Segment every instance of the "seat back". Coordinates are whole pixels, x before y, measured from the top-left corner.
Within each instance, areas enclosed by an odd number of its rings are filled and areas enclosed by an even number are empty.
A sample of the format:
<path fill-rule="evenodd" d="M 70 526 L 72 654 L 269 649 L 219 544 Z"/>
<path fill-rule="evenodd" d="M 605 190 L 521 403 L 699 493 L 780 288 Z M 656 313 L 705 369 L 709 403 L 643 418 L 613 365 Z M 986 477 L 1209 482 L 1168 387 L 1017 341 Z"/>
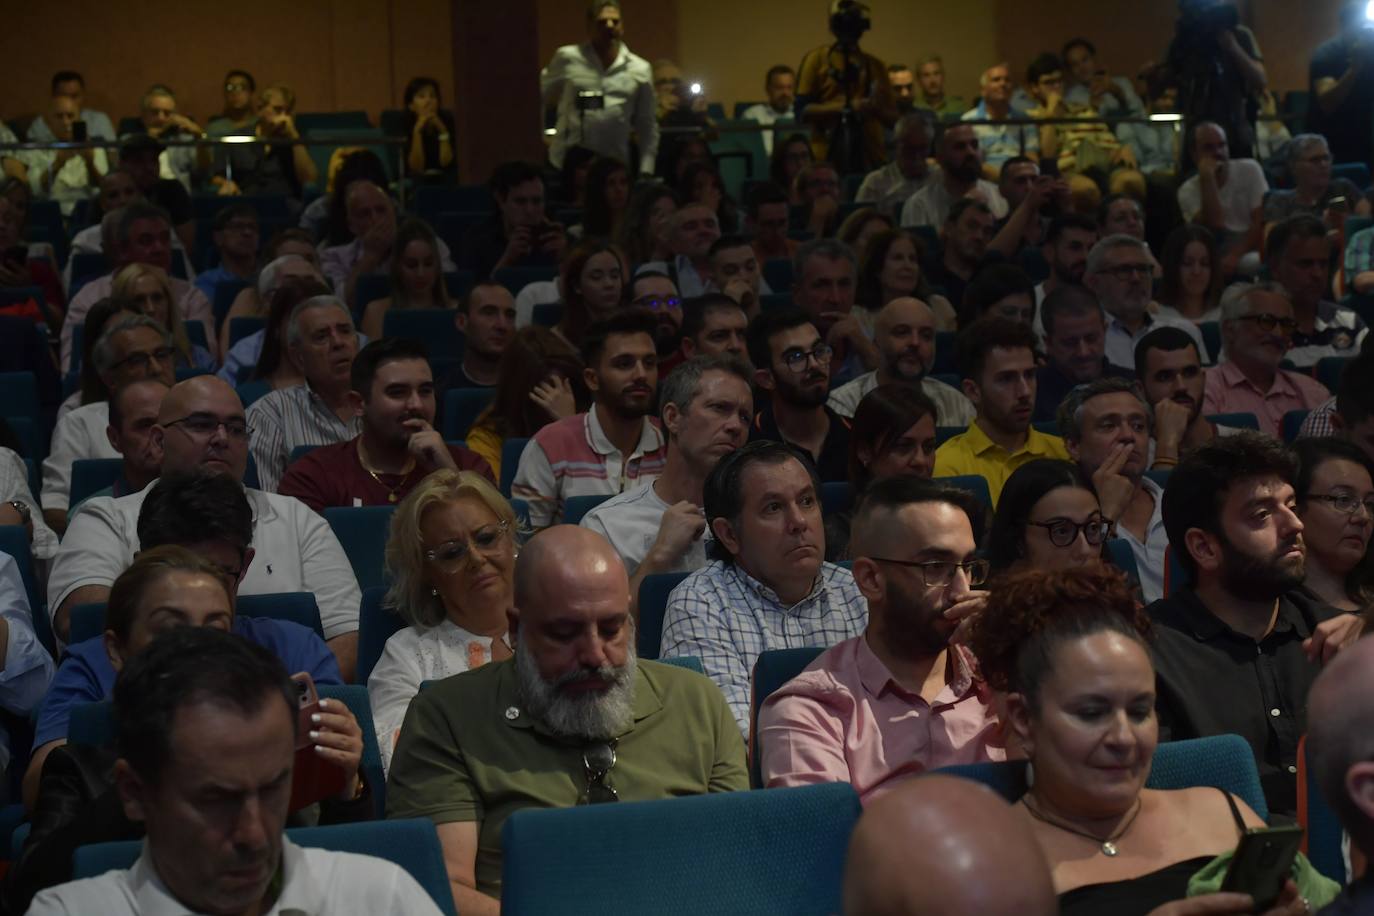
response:
<path fill-rule="evenodd" d="M 1178 559 L 1178 553 L 1172 544 L 1165 547 L 1165 566 L 1163 588 L 1164 596 L 1168 597 L 1192 584 L 1192 575 Z"/>
<path fill-rule="evenodd" d="M 556 267 L 552 265 L 546 266 L 532 266 L 510 267 L 501 268 L 493 272 L 492 280 L 505 286 L 514 297 L 527 285 L 532 282 L 551 281 L 557 278 L 558 272 Z"/>
<path fill-rule="evenodd" d="M 979 500 L 982 505 L 991 507 L 992 503 L 990 493 L 990 488 L 986 479 L 980 474 L 972 474 L 968 475 L 958 475 L 936 478 L 937 482 L 963 490 L 969 493 Z"/>
<path fill-rule="evenodd" d="M 347 705 L 362 732 L 363 750 L 360 766 L 360 771 L 371 789 L 375 818 L 380 819 L 385 817 L 386 780 L 367 689 L 364 684 L 349 684 L 337 685 L 321 684 L 316 687 L 321 698 L 341 701 Z"/>
<path fill-rule="evenodd" d="M 502 830 L 502 912 L 509 916 L 568 912 L 569 900 L 593 901 L 600 916 L 672 911 L 759 916 L 806 916 L 839 912 L 844 864 L 849 838 L 861 809 L 856 792 L 845 782 L 763 792 L 732 792 L 640 802 L 515 811 Z"/>
<path fill-rule="evenodd" d="M 820 495 L 823 514 L 827 515 L 844 512 L 851 508 L 854 495 L 849 481 L 828 481 L 822 483 Z"/>
<path fill-rule="evenodd" d="M 294 623 L 311 629 L 323 639 L 323 628 L 315 596 L 309 592 L 286 592 L 282 593 L 237 596 L 234 613 L 241 616 L 270 618 Z M 74 605 L 69 611 L 69 643 L 75 643 L 103 634 L 106 606 L 103 602 Z"/>
<path fill-rule="evenodd" d="M 1298 753 L 1298 802 L 1297 817 L 1305 832 L 1303 851 L 1312 863 L 1321 873 L 1343 885 L 1349 881 L 1343 849 L 1344 829 L 1322 792 L 1306 752 L 1306 735 L 1299 740 Z"/>
<path fill-rule="evenodd" d="M 407 625 L 399 614 L 383 606 L 386 590 L 385 586 L 374 586 L 363 589 L 360 608 L 356 676 L 357 683 L 366 684 L 390 637 Z"/>
<path fill-rule="evenodd" d="M 230 348 L 243 338 L 250 336 L 265 329 L 265 319 L 258 317 L 234 317 L 229 320 L 229 342 Z"/>
<path fill-rule="evenodd" d="M 453 440 L 465 438 L 474 421 L 493 402 L 496 388 L 479 387 L 451 389 L 444 394 L 442 432 L 446 440 Z"/>
<path fill-rule="evenodd" d="M 264 380 L 241 382 L 235 388 L 245 409 L 272 390 L 270 383 Z"/>
<path fill-rule="evenodd" d="M 761 767 L 758 727 L 758 716 L 762 705 L 770 695 L 800 673 L 825 650 L 821 647 L 804 647 L 776 650 L 766 650 L 759 655 L 753 668 L 750 716 L 749 750 L 751 781 L 756 787 L 763 787 Z"/>
<path fill-rule="evenodd" d="M 70 489 L 70 505 L 75 507 L 93 494 L 114 484 L 119 478 L 122 471 L 122 458 L 110 458 L 108 459 L 76 459 L 72 465 Z"/>
<path fill-rule="evenodd" d="M 396 506 L 333 507 L 324 509 L 323 516 L 334 532 L 350 561 L 361 589 L 385 585 L 384 554 L 389 532 L 390 521 Z"/>
<path fill-rule="evenodd" d="M 529 441 L 529 438 L 507 438 L 502 442 L 501 456 L 500 492 L 509 499 L 511 495 L 511 489 L 518 467 L 521 455 Z"/>
<path fill-rule="evenodd" d="M 640 658 L 659 659 L 661 651 L 661 639 L 666 611 L 666 604 L 670 593 L 690 574 L 683 572 L 649 574 L 641 580 L 638 596 L 637 652 Z"/>
<path fill-rule="evenodd" d="M 1354 360 L 1350 357 L 1324 357 L 1319 360 L 1314 373 L 1317 380 L 1333 393 L 1337 391 L 1341 377 L 1347 365 Z"/>
<path fill-rule="evenodd" d="M 1107 554 L 1112 563 L 1133 581 L 1139 581 L 1139 573 L 1138 564 L 1134 553 L 1128 541 L 1120 537 L 1109 539 L 1106 544 Z"/>
<path fill-rule="evenodd" d="M 569 497 L 564 501 L 563 524 L 578 525 L 587 513 L 609 499 L 610 494 L 595 494 Z"/>
<path fill-rule="evenodd" d="M 1281 433 L 1284 442 L 1290 444 L 1296 441 L 1302 426 L 1310 412 L 1307 408 L 1287 411 L 1281 420 Z"/>
<path fill-rule="evenodd" d="M 10 555 L 18 567 L 29 605 L 35 632 L 40 642 L 51 654 L 56 655 L 56 648 L 44 597 L 40 591 L 38 581 L 33 565 L 28 533 L 24 527 L 19 525 L 2 525 L 0 529 L 0 552 Z"/>

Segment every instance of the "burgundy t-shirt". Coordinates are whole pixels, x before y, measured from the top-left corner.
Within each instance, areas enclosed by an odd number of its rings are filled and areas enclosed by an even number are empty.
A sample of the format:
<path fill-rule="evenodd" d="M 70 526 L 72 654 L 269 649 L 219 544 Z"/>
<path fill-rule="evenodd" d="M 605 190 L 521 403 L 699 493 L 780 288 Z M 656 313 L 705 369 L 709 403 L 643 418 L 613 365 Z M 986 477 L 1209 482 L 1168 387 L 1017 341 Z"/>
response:
<path fill-rule="evenodd" d="M 398 504 L 427 474 L 418 465 L 409 475 L 379 474 L 380 484 L 363 468 L 357 453 L 356 438 L 343 442 L 315 448 L 288 466 L 277 491 L 282 495 L 295 497 L 317 512 L 329 507 L 381 506 Z M 476 471 L 495 485 L 494 474 L 484 458 L 466 448 L 449 445 L 449 450 L 459 470 Z"/>

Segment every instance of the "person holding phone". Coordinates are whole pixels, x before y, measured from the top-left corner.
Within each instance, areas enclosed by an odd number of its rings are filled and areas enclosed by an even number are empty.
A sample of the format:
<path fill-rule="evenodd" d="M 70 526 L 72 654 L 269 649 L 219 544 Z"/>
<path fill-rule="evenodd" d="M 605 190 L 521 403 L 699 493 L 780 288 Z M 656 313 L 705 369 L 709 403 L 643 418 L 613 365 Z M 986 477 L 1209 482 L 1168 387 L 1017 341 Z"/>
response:
<path fill-rule="evenodd" d="M 974 621 L 969 641 L 988 681 L 997 692 L 1013 738 L 1030 761 L 1034 780 L 1014 808 L 1035 836 L 1048 861 L 1062 914 L 1112 913 L 1163 916 L 1210 913 L 1255 913 L 1255 900 L 1245 892 L 1187 897 L 1190 879 L 1217 857 L 1232 851 L 1249 830 L 1265 824 L 1245 802 L 1220 789 L 1204 786 L 1166 791 L 1145 788 L 1160 731 L 1154 711 L 1155 679 L 1148 642 L 1150 622 L 1121 573 L 1102 564 L 1057 571 L 1023 570 L 996 581 L 981 615 Z M 1312 912 L 1292 879 L 1284 881 L 1276 903 L 1260 912 L 1276 916 L 1298 916 Z"/>
<path fill-rule="evenodd" d="M 100 148 L 66 149 L 33 150 L 27 153 L 29 183 L 34 195 L 58 201 L 64 217 L 70 215 L 78 201 L 93 196 L 100 179 L 109 170 L 105 150 Z M 86 124 L 79 120 L 80 110 L 76 101 L 65 95 L 54 95 L 42 119 L 52 133 L 54 142 L 67 143 L 81 142 L 87 138 L 75 136 L 85 131 Z"/>

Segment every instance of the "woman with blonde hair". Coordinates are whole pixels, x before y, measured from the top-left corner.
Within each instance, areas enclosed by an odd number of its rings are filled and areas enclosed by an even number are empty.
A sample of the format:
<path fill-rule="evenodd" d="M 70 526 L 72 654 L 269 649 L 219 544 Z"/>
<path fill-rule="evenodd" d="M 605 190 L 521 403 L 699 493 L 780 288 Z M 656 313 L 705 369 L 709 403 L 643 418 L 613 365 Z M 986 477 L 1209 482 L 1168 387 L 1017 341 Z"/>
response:
<path fill-rule="evenodd" d="M 429 475 L 402 501 L 392 519 L 384 560 L 391 584 L 383 603 L 410 624 L 389 639 L 367 685 L 384 764 L 389 767 L 392 750 L 409 704 L 424 681 L 446 677 L 512 656 L 506 613 L 512 606 L 517 521 L 512 507 L 486 479 L 470 471 L 439 470 Z"/>
<path fill-rule="evenodd" d="M 176 303 L 167 275 L 161 268 L 143 263 L 131 263 L 117 272 L 112 282 L 110 298 L 122 306 L 146 315 L 154 319 L 171 333 L 178 353 L 178 366 L 212 370 L 216 369 L 217 361 L 207 348 L 190 342 L 180 310 Z"/>

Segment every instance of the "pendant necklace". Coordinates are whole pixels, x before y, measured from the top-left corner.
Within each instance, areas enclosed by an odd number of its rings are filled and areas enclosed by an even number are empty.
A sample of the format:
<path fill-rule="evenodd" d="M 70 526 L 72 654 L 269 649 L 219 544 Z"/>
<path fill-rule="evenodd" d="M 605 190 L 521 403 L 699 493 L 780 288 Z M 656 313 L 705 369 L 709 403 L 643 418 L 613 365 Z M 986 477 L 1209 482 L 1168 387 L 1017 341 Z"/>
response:
<path fill-rule="evenodd" d="M 387 502 L 395 504 L 398 500 L 400 491 L 408 481 L 416 465 L 414 457 L 410 457 L 407 464 L 401 472 L 401 479 L 394 488 L 388 486 L 380 478 L 379 473 L 371 468 L 365 456 L 361 436 L 357 444 L 357 452 L 361 466 L 378 485 L 384 489 L 388 490 Z"/>
<path fill-rule="evenodd" d="M 1056 828 L 1099 843 L 1101 852 L 1108 857 L 1116 857 L 1119 853 L 1119 848 L 1116 844 L 1132 826 L 1142 807 L 1141 801 L 1137 799 L 1135 809 L 1125 821 L 1123 825 L 1105 839 L 1062 822 L 1039 811 L 1027 800 L 1029 796 L 1025 796 L 1021 800 L 1027 811 L 1035 818 Z"/>

